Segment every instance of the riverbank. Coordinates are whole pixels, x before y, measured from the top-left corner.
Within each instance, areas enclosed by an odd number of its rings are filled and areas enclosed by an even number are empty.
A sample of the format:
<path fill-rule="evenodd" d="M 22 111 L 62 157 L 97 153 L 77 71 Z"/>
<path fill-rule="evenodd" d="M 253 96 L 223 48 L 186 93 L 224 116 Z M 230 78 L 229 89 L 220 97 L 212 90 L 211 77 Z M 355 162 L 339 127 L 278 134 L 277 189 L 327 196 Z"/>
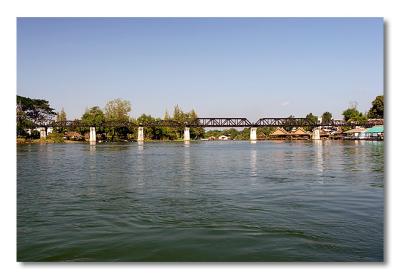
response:
<path fill-rule="evenodd" d="M 69 140 L 59 141 L 51 139 L 29 139 L 17 138 L 16 141 L 17 144 L 32 144 L 57 143 L 87 143 L 84 141 L 75 141 Z"/>
<path fill-rule="evenodd" d="M 57 141 L 50 139 L 21 139 L 17 138 L 16 142 L 18 145 L 21 144 L 50 144 L 59 143 L 64 144 L 62 143 L 69 144 L 74 144 L 85 143 L 89 144 L 91 142 L 87 141 L 75 141 L 71 140 Z M 146 140 L 143 142 L 148 143 L 154 143 L 161 142 L 165 143 L 180 142 L 184 142 L 184 140 Z M 136 141 L 130 141 L 126 140 L 128 141 L 112 141 L 114 142 L 108 141 L 99 141 L 95 142 L 98 144 L 107 143 L 125 143 L 138 142 Z M 198 141 L 196 140 L 190 140 L 193 141 Z"/>

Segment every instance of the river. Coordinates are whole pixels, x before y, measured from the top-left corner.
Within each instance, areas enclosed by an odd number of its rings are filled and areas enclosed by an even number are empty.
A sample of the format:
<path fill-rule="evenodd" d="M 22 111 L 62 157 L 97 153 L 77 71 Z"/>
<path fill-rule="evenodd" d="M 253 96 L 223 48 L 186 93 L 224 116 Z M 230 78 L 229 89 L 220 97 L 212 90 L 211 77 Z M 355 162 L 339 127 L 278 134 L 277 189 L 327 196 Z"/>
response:
<path fill-rule="evenodd" d="M 17 261 L 263 261 L 384 261 L 384 142 L 328 141 L 259 142 L 255 143 L 227 141 L 221 142 L 162 143 L 90 144 L 37 144 L 17 146 Z"/>

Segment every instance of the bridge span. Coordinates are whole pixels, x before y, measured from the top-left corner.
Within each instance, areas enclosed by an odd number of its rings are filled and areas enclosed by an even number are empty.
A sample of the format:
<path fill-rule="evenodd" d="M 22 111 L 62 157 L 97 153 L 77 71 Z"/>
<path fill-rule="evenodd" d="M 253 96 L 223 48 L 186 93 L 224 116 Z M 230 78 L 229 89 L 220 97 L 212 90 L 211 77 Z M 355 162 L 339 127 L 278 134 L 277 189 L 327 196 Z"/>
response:
<path fill-rule="evenodd" d="M 47 127 L 60 128 L 90 128 L 90 142 L 96 142 L 96 128 L 116 128 L 121 127 L 134 128 L 138 128 L 138 141 L 144 141 L 144 136 L 143 127 L 177 127 L 184 128 L 184 140 L 190 140 L 190 128 L 202 127 L 205 128 L 221 128 L 225 127 L 250 128 L 250 140 L 256 140 L 256 132 L 258 127 L 280 127 L 284 128 L 291 127 L 308 127 L 313 128 L 313 139 L 319 139 L 319 134 L 321 127 L 351 127 L 360 126 L 371 127 L 375 125 L 383 125 L 383 119 L 377 119 L 364 123 L 352 122 L 348 122 L 341 120 L 333 120 L 326 122 L 316 122 L 306 118 L 294 118 L 290 117 L 286 118 L 261 118 L 253 123 L 246 118 L 197 118 L 190 122 L 180 122 L 172 120 L 157 120 L 149 122 L 125 121 L 106 121 L 96 124 L 80 120 L 56 121 L 50 121 L 46 123 L 37 124 L 34 126 L 40 128 L 41 139 L 46 137 Z"/>

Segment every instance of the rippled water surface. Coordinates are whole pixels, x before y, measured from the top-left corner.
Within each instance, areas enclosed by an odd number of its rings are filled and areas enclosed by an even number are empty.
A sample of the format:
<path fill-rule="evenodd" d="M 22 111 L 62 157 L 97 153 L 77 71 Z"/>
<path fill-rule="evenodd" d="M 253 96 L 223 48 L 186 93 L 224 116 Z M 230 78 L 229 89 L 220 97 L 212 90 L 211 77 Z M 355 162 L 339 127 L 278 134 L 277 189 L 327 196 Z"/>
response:
<path fill-rule="evenodd" d="M 384 146 L 382 142 L 319 142 L 225 142 L 159 143 L 99 144 L 92 146 L 84 144 L 17 145 L 17 257 L 19 261 L 382 261 L 384 254 Z"/>

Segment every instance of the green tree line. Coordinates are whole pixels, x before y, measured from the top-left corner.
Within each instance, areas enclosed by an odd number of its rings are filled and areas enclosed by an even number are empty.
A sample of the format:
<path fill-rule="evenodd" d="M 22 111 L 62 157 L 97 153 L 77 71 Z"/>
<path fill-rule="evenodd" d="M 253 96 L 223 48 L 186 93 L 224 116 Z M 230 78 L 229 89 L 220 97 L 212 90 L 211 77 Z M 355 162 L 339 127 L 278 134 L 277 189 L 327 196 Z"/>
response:
<path fill-rule="evenodd" d="M 98 106 L 88 108 L 79 119 L 75 119 L 76 123 L 64 128 L 56 128 L 53 132 L 61 134 L 74 131 L 83 134 L 87 133 L 90 126 L 98 127 L 96 133 L 105 140 L 114 141 L 137 139 L 137 125 L 141 123 L 151 124 L 162 119 L 153 117 L 151 115 L 143 114 L 136 119 L 129 116 L 132 109 L 129 101 L 120 99 L 115 99 L 107 102 L 103 110 Z M 17 96 L 17 136 L 28 136 L 27 131 L 35 126 L 50 124 L 52 120 L 61 121 L 67 121 L 67 116 L 63 108 L 57 113 L 50 106 L 48 101 L 39 99 L 32 99 L 25 97 Z M 184 127 L 145 127 L 145 139 L 150 140 L 178 140 L 183 138 Z M 171 117 L 166 111 L 163 120 L 172 120 L 181 123 L 192 123 L 198 117 L 195 111 L 184 112 L 177 104 Z M 200 127 L 190 128 L 190 134 L 192 139 L 199 139 L 204 137 L 205 131 Z M 121 122 L 127 124 L 120 127 L 103 128 L 104 122 Z M 39 137 L 39 133 L 34 132 L 33 137 Z M 84 125 L 78 125 L 79 122 Z"/>

